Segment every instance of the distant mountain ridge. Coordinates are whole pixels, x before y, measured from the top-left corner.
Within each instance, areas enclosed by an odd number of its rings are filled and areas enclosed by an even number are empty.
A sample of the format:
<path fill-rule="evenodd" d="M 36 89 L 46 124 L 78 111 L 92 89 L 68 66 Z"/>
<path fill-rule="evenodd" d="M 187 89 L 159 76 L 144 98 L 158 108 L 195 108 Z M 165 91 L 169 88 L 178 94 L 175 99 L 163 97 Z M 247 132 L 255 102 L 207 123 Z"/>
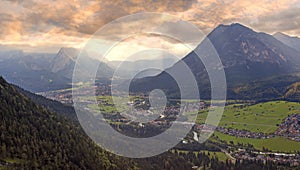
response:
<path fill-rule="evenodd" d="M 61 48 L 57 54 L 25 54 L 21 51 L 12 51 L 0 53 L 0 74 L 5 77 L 8 81 L 21 87 L 32 92 L 39 92 L 56 90 L 61 89 L 69 88 L 71 87 L 73 72 L 76 60 L 78 55 L 80 51 L 74 48 Z M 80 70 L 80 76 L 84 78 L 83 80 L 87 81 L 91 79 L 92 74 L 90 68 L 96 67 L 99 65 L 99 71 L 97 75 L 99 77 L 111 77 L 113 73 L 112 69 L 104 63 L 92 58 L 83 52 L 84 58 L 85 58 L 84 63 L 80 63 L 85 65 L 84 70 Z"/>

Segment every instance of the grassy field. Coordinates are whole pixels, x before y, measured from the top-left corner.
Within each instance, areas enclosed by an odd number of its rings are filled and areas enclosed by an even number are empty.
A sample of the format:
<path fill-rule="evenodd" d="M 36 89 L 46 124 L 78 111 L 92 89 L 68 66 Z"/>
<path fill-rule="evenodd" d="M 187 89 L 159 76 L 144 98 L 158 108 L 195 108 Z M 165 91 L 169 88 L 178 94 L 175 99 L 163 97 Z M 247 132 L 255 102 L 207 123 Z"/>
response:
<path fill-rule="evenodd" d="M 219 125 L 228 128 L 233 128 L 243 130 L 248 130 L 254 132 L 271 133 L 275 131 L 285 118 L 289 115 L 298 113 L 300 115 L 300 103 L 293 102 L 279 101 L 273 101 L 271 102 L 261 103 L 253 105 L 241 104 L 232 104 L 225 107 L 223 115 Z M 88 107 L 93 110 L 97 110 L 106 113 L 115 113 L 121 110 L 116 109 L 110 96 L 99 96 L 97 101 L 100 101 L 100 105 L 89 105 Z M 205 122 L 207 115 L 207 109 L 199 112 L 196 123 L 201 124 Z M 183 114 L 189 119 L 187 120 L 192 120 L 196 116 L 197 112 L 191 112 Z M 129 107 L 125 105 L 120 109 L 124 111 Z"/>
<path fill-rule="evenodd" d="M 277 125 L 279 124 L 289 115 L 297 113 L 300 113 L 300 103 L 281 101 L 273 101 L 271 102 L 261 103 L 249 106 L 246 105 L 236 104 L 226 106 L 221 120 L 218 126 L 223 126 L 229 128 L 229 127 L 237 129 L 243 129 L 248 130 L 253 132 L 257 132 L 272 133 L 277 129 Z M 207 111 L 201 111 L 197 118 L 197 123 L 204 123 L 207 115 Z"/>
<path fill-rule="evenodd" d="M 99 111 L 101 111 L 101 113 L 110 113 L 115 113 L 123 111 L 130 109 L 129 108 L 126 104 L 121 98 L 117 97 L 113 98 L 116 100 L 115 102 L 123 103 L 124 104 L 119 107 L 119 111 L 116 107 L 113 103 L 114 103 L 112 97 L 110 96 L 97 96 L 97 100 L 99 104 L 99 105 L 94 104 L 90 104 L 89 103 L 88 108 L 97 112 L 98 113 L 100 113 Z M 84 98 L 87 100 L 88 100 L 88 98 Z"/>
<path fill-rule="evenodd" d="M 229 159 L 225 153 L 221 152 L 216 152 L 204 151 L 206 155 L 207 154 L 209 153 L 211 158 L 213 157 L 217 157 L 219 161 L 226 161 L 226 159 Z"/>
<path fill-rule="evenodd" d="M 216 136 L 218 136 L 219 139 L 224 140 L 229 143 L 231 140 L 236 146 L 238 143 L 243 144 L 249 144 L 253 145 L 254 148 L 261 150 L 263 149 L 263 147 L 268 149 L 274 152 L 279 152 L 294 153 L 298 151 L 300 151 L 300 142 L 297 142 L 286 139 L 282 137 L 278 137 L 267 139 L 258 139 L 242 138 L 228 135 L 220 133 L 221 132 L 214 132 L 215 137 Z M 213 141 L 215 140 L 213 139 L 212 139 Z"/>

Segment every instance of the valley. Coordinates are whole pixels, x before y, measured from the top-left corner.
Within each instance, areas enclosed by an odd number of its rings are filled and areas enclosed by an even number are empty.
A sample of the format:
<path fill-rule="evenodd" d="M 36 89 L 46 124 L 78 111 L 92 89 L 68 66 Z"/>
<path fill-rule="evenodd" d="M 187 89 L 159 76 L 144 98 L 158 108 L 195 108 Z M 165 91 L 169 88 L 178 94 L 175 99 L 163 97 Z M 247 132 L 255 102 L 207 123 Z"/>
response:
<path fill-rule="evenodd" d="M 217 147 L 217 151 L 205 151 L 216 157 L 220 156 L 220 160 L 256 160 L 265 161 L 270 160 L 278 164 L 288 164 L 296 166 L 300 163 L 299 155 L 300 151 L 300 129 L 298 123 L 300 119 L 300 103 L 280 100 L 276 101 L 235 100 L 228 100 L 220 122 L 216 130 L 207 142 L 213 146 Z M 149 137 L 160 133 L 169 128 L 171 123 L 175 120 L 179 111 L 177 106 L 178 100 L 172 99 L 169 104 L 165 109 L 164 113 L 154 120 L 147 123 L 134 123 L 134 113 L 129 113 L 132 116 L 130 120 L 123 117 L 121 111 L 116 109 L 110 95 L 101 95 L 97 96 L 98 105 L 91 105 L 87 101 L 86 109 L 93 110 L 99 114 L 99 110 L 108 123 L 118 131 L 129 136 L 142 137 Z M 175 147 L 176 152 L 188 152 L 192 150 L 196 153 L 200 153 L 205 152 L 201 149 L 191 149 L 189 145 L 194 146 L 191 148 L 197 148 L 203 144 L 196 143 L 195 132 L 200 136 L 209 109 L 212 109 L 210 101 L 204 100 L 199 103 L 200 110 L 187 109 L 183 122 L 193 121 L 188 118 L 192 115 L 197 115 L 196 123 L 191 131 L 178 147 Z M 67 90 L 48 93 L 44 93 L 47 97 L 67 103 L 72 103 L 68 100 L 69 92 L 68 88 Z M 131 97 L 135 107 L 143 108 L 142 101 L 146 101 L 145 107 L 147 105 L 146 96 L 142 95 L 136 95 Z M 81 99 L 87 100 L 90 98 L 86 97 Z M 106 91 L 100 94 L 107 94 Z"/>
<path fill-rule="evenodd" d="M 106 152 L 102 148 L 95 146 L 82 130 L 77 121 L 70 115 L 66 115 L 66 112 L 70 113 L 74 112 L 69 110 L 69 106 L 63 105 L 58 108 L 59 104 L 50 100 L 23 90 L 12 86 L 7 83 L 1 77 L 0 86 L 0 101 L 4 107 L 1 108 L 5 114 L 1 116 L 3 121 L 0 127 L 2 130 L 1 140 L 0 169 L 39 168 L 47 166 L 60 168 L 65 167 L 84 169 L 84 168 L 93 169 L 101 167 L 105 169 L 135 169 L 152 169 L 156 167 L 163 167 L 168 166 L 183 169 L 194 167 L 202 168 L 206 167 L 215 168 L 238 168 L 250 165 L 254 167 L 265 165 L 255 161 L 245 161 L 239 164 L 235 164 L 230 160 L 232 159 L 228 152 L 220 148 L 219 144 L 208 142 L 204 144 L 200 144 L 194 140 L 191 134 L 173 149 L 161 155 L 149 158 L 139 159 L 128 159 Z M 113 118 L 115 110 L 111 108 L 110 100 L 108 96 L 99 96 L 99 101 L 105 101 L 101 108 L 106 108 L 107 115 L 107 120 L 111 120 L 111 126 L 116 127 L 123 133 L 134 136 L 155 135 L 162 130 L 167 127 L 168 118 L 160 120 L 161 122 L 150 128 L 148 124 L 141 126 L 138 124 L 129 124 Z M 31 99 L 43 105 L 43 107 L 37 105 L 31 101 Z M 56 113 L 47 111 L 45 108 L 56 111 Z M 142 95 L 134 99 L 143 100 Z M 165 164 L 170 158 L 173 160 L 168 164 Z M 13 126 L 7 123 L 13 121 Z M 77 156 L 83 159 L 79 162 Z M 203 109 L 205 106 L 204 101 L 202 103 Z M 17 106 L 11 108 L 11 104 Z M 53 150 L 53 146 L 58 149 Z M 180 160 L 180 164 L 175 163 Z M 16 142 L 21 144 L 14 145 Z M 62 163 L 66 160 L 67 164 Z M 269 165 L 273 165 L 272 161 Z M 172 109 L 167 110 L 172 112 Z M 42 142 L 45 140 L 49 142 Z M 58 153 L 53 152 L 58 151 Z"/>

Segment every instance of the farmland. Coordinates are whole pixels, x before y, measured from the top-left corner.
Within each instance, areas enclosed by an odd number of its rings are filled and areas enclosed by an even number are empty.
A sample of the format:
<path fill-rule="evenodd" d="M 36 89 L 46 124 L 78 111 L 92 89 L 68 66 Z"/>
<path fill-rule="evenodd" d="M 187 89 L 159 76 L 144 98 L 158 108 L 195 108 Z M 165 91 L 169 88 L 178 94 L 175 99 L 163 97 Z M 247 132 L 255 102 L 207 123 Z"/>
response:
<path fill-rule="evenodd" d="M 281 152 L 292 153 L 299 152 L 300 150 L 300 142 L 297 142 L 286 139 L 282 137 L 278 137 L 267 139 L 260 139 L 244 138 L 227 135 L 223 134 L 219 132 L 214 132 L 214 136 L 216 136 L 211 138 L 211 140 L 215 141 L 216 140 L 212 138 L 215 138 L 217 136 L 218 139 L 225 141 L 229 144 L 231 140 L 235 145 L 241 144 L 245 145 L 252 144 L 255 149 L 262 150 L 265 148 L 272 151 L 273 152 Z"/>
<path fill-rule="evenodd" d="M 300 113 L 300 104 L 295 102 L 277 101 L 273 101 L 271 102 L 261 103 L 253 105 L 234 104 L 226 106 L 221 120 L 219 126 L 227 128 L 232 128 L 254 132 L 273 133 L 277 129 L 279 124 L 289 115 L 293 114 Z M 197 123 L 201 124 L 205 121 L 207 114 L 207 110 L 200 111 L 200 112 L 197 118 Z"/>

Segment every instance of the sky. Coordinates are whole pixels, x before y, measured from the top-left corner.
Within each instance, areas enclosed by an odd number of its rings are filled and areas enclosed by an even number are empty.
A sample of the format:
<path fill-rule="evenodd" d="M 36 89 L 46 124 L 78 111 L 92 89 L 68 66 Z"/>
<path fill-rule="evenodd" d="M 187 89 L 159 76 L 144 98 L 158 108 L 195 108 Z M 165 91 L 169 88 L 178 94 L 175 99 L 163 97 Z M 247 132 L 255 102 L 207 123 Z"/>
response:
<path fill-rule="evenodd" d="M 67 47 L 82 48 L 92 35 L 103 26 L 121 17 L 132 14 L 144 12 L 155 12 L 173 15 L 185 21 L 190 22 L 198 27 L 202 31 L 207 34 L 220 24 L 240 23 L 252 28 L 256 31 L 272 34 L 277 32 L 281 32 L 293 36 L 300 36 L 300 0 L 211 0 L 119 0 L 66 0 L 62 1 L 56 0 L 0 0 L 0 46 L 2 47 L 23 49 L 26 52 L 44 52 L 55 53 L 62 47 Z M 160 44 L 176 51 L 175 53 L 184 54 L 185 52 L 178 47 L 178 43 L 163 39 L 159 39 Z M 141 39 L 139 38 L 123 44 L 120 50 L 128 49 L 129 46 L 137 45 L 141 45 Z M 157 41 L 152 37 L 146 36 L 142 41 L 150 43 L 143 44 L 146 46 Z M 120 29 L 125 32 L 131 28 L 125 24 Z M 153 24 L 151 22 L 142 24 Z M 109 41 L 108 37 L 105 41 Z M 153 22 L 156 22 L 154 17 Z"/>

